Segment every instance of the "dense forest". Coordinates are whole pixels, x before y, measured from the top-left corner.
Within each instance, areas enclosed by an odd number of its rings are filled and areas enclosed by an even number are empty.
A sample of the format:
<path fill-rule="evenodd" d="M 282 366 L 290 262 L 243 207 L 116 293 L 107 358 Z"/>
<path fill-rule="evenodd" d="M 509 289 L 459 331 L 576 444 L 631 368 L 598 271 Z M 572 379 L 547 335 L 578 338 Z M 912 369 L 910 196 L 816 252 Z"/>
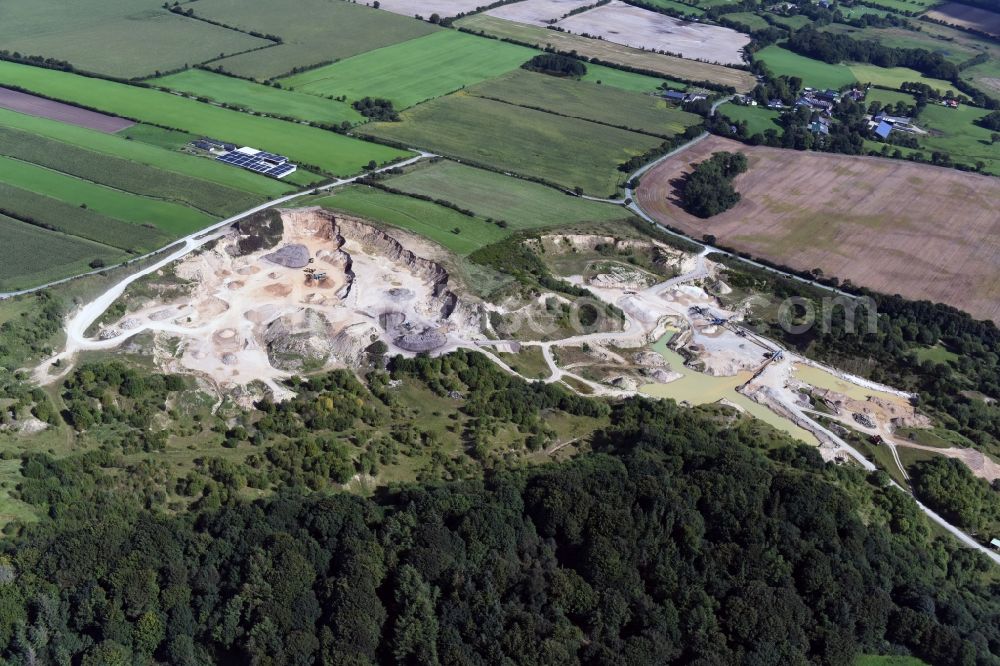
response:
<path fill-rule="evenodd" d="M 914 504 L 880 476 L 823 464 L 815 450 L 798 444 L 767 450 L 756 436 L 702 412 L 636 398 L 616 405 L 591 454 L 550 466 L 489 471 L 484 479 L 391 488 L 369 499 L 342 493 L 308 493 L 295 487 L 254 503 L 238 499 L 176 515 L 146 509 L 106 470 L 107 455 L 97 452 L 55 461 L 40 453 L 24 457 L 24 493 L 46 508 L 48 516 L 0 544 L 0 643 L 6 663 L 130 664 L 135 663 L 384 664 L 663 664 L 850 664 L 859 652 L 911 652 L 935 664 L 1000 664 L 1000 603 L 985 560 L 946 539 L 932 540 Z"/>

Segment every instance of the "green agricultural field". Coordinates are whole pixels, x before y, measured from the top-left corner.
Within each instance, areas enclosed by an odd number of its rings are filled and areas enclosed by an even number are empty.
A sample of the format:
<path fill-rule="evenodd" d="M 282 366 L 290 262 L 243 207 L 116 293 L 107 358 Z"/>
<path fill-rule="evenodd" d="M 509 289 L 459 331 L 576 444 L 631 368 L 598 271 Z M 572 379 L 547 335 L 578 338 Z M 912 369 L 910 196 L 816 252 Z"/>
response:
<path fill-rule="evenodd" d="M 430 239 L 461 256 L 465 256 L 484 246 L 502 239 L 509 233 L 483 219 L 470 217 L 436 204 L 363 186 L 349 186 L 330 196 L 307 199 L 308 205 L 317 205 L 400 227 Z"/>
<path fill-rule="evenodd" d="M 0 45 L 6 50 L 70 61 L 77 69 L 123 78 L 140 78 L 217 58 L 222 54 L 235 54 L 270 45 L 269 41 L 236 31 L 169 13 L 155 0 L 105 0 L 86 2 L 66 2 L 62 0 L 4 0 L 0 14 Z"/>
<path fill-rule="evenodd" d="M 336 125 L 346 121 L 353 124 L 364 121 L 364 117 L 346 103 L 273 87 L 199 69 L 190 69 L 176 74 L 149 80 L 151 84 L 183 92 L 233 106 L 239 106 L 269 115 L 289 117 L 321 124 Z"/>
<path fill-rule="evenodd" d="M 926 77 L 914 70 L 903 67 L 885 68 L 867 64 L 850 64 L 849 68 L 858 82 L 871 84 L 888 88 L 897 89 L 905 82 L 920 82 L 940 91 L 953 90 L 954 86 L 947 81 Z"/>
<path fill-rule="evenodd" d="M 225 58 L 212 63 L 230 72 L 262 81 L 280 77 L 301 69 L 350 57 L 368 51 L 430 34 L 439 29 L 430 24 L 358 4 L 336 0 L 273 0 L 266 2 L 255 0 L 199 0 L 190 5 L 197 16 L 245 30 L 277 35 L 283 39 L 283 43 L 262 50 Z"/>
<path fill-rule="evenodd" d="M 252 207 L 261 202 L 261 197 L 206 181 L 105 154 L 92 151 L 34 134 L 0 126 L 0 155 L 18 159 L 120 190 L 144 196 L 183 204 L 219 217 L 225 217 Z"/>
<path fill-rule="evenodd" d="M 130 127 L 120 130 L 117 134 L 129 140 L 137 141 L 173 151 L 181 150 L 188 146 L 191 142 L 200 138 L 198 135 L 178 130 L 167 129 L 160 127 L 143 123 L 138 123 Z"/>
<path fill-rule="evenodd" d="M 22 220 L 34 220 L 39 226 L 135 253 L 141 253 L 154 250 L 167 244 L 173 237 L 154 227 L 136 224 L 116 219 L 89 209 L 85 209 L 58 199 L 0 182 L 0 212 Z"/>
<path fill-rule="evenodd" d="M 971 83 L 984 92 L 995 97 L 1000 95 L 1000 58 L 998 58 L 973 66 L 961 71 L 960 76 L 962 79 Z"/>
<path fill-rule="evenodd" d="M 884 105 L 890 104 L 894 105 L 901 102 L 910 106 L 914 105 L 916 101 L 913 95 L 897 91 L 893 91 L 877 88 L 870 88 L 867 93 L 865 100 L 866 106 L 873 101 L 877 101 Z"/>
<path fill-rule="evenodd" d="M 185 235 L 211 223 L 214 218 L 206 213 L 172 202 L 137 196 L 25 162 L 6 157 L 0 156 L 0 171 L 3 182 L 38 194 L 55 198 L 79 207 L 85 207 L 107 216 L 137 224 L 150 224 L 173 236 Z"/>
<path fill-rule="evenodd" d="M 28 224 L 0 214 L 0 291 L 13 291 L 30 287 L 91 270 L 90 263 L 98 260 L 109 266 L 122 262 L 128 258 L 127 254 L 118 249 Z"/>
<path fill-rule="evenodd" d="M 36 68 L 9 62 L 0 62 L 0 81 L 47 96 L 95 108 L 106 112 L 254 147 L 286 155 L 307 167 L 316 167 L 341 176 L 356 173 L 370 160 L 382 163 L 407 155 L 402 151 L 369 143 L 316 128 L 270 118 L 264 118 L 225 109 L 168 93 L 54 70 Z"/>
<path fill-rule="evenodd" d="M 755 54 L 754 58 L 764 62 L 775 74 L 800 77 L 804 81 L 805 85 L 817 88 L 838 88 L 856 82 L 856 78 L 848 67 L 844 65 L 829 64 L 799 55 L 776 45 L 772 45 L 765 48 Z"/>
<path fill-rule="evenodd" d="M 745 121 L 747 125 L 749 136 L 758 133 L 762 134 L 769 129 L 776 131 L 780 135 L 784 129 L 776 122 L 780 115 L 778 111 L 759 106 L 747 106 L 728 103 L 721 106 L 718 111 L 733 121 Z"/>
<path fill-rule="evenodd" d="M 682 133 L 686 127 L 699 124 L 702 120 L 699 116 L 672 107 L 662 98 L 648 94 L 634 93 L 607 86 L 569 79 L 563 79 L 520 69 L 468 89 L 468 94 L 530 108 L 535 108 L 561 115 L 569 116 L 665 137 L 669 137 Z"/>
<path fill-rule="evenodd" d="M 652 92 L 661 88 L 664 82 L 674 89 L 683 90 L 687 88 L 686 84 L 672 80 L 637 74 L 599 65 L 587 63 L 587 72 L 581 80 L 610 86 L 634 92 Z"/>
<path fill-rule="evenodd" d="M 502 74 L 517 68 L 538 52 L 532 49 L 455 31 L 443 31 L 420 38 L 382 48 L 281 80 L 283 86 L 315 95 L 345 95 L 350 102 L 368 96 L 391 99 L 397 109 L 402 109 Z"/>
<path fill-rule="evenodd" d="M 52 139 L 88 150 L 177 173 L 263 197 L 274 198 L 290 192 L 288 184 L 241 169 L 237 169 L 208 159 L 202 159 L 158 148 L 139 141 L 126 140 L 125 136 L 129 135 L 137 126 L 124 130 L 120 136 L 108 134 L 56 121 L 26 115 L 0 109 L 0 127 L 13 128 Z"/>
<path fill-rule="evenodd" d="M 473 211 L 481 217 L 507 221 L 510 230 L 572 224 L 581 222 L 617 220 L 630 217 L 630 212 L 620 206 L 591 201 L 566 194 L 543 185 L 445 160 L 430 164 L 416 166 L 403 175 L 392 178 L 387 184 L 396 189 L 446 200 Z"/>
<path fill-rule="evenodd" d="M 617 192 L 626 175 L 616 170 L 618 165 L 659 145 L 660 139 L 582 120 L 564 117 L 476 97 L 461 92 L 407 109 L 402 115 L 402 122 L 363 125 L 361 131 L 376 136 L 426 148 L 439 154 L 456 157 L 468 162 L 542 179 L 569 188 L 580 187 L 590 194 L 606 196 Z"/>
<path fill-rule="evenodd" d="M 922 128 L 930 131 L 932 135 L 919 137 L 920 144 L 925 150 L 947 152 L 955 162 L 973 165 L 980 161 L 985 164 L 985 172 L 1000 176 L 1000 144 L 991 142 L 991 131 L 974 124 L 974 122 L 989 112 L 964 105 L 954 110 L 937 104 L 928 104 L 915 122 Z"/>
<path fill-rule="evenodd" d="M 763 30 L 769 28 L 770 24 L 762 17 L 752 12 L 737 12 L 724 15 L 727 20 L 736 22 L 744 26 L 747 31 Z"/>
<path fill-rule="evenodd" d="M 865 15 L 873 15 L 883 17 L 890 14 L 889 10 L 880 9 L 863 5 L 856 5 L 852 7 L 847 7 L 838 5 L 838 8 L 844 16 L 850 19 L 854 19 L 859 18 Z"/>

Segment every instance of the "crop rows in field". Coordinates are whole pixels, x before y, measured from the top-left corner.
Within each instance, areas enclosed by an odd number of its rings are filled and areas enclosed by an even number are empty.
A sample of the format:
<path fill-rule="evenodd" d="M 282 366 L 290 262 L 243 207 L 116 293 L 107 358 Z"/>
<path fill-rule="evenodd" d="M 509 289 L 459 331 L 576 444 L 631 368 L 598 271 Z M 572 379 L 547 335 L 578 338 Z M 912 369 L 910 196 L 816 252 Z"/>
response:
<path fill-rule="evenodd" d="M 172 172 L 161 170 L 128 160 L 92 151 L 51 139 L 6 127 L 0 126 L 0 155 L 31 163 L 126 192 L 186 205 L 220 217 L 224 217 L 259 203 L 260 198 L 248 193 Z"/>
<path fill-rule="evenodd" d="M 297 68 L 305 68 L 346 58 L 371 50 L 430 34 L 439 29 L 430 24 L 358 4 L 336 0 L 271 0 L 264 2 L 257 0 L 199 0 L 189 5 L 197 16 L 245 30 L 281 36 L 282 43 L 261 50 L 225 58 L 212 63 L 228 72 L 262 81 L 288 74 Z"/>
<path fill-rule="evenodd" d="M 233 54 L 270 45 L 268 40 L 177 15 L 166 10 L 157 2 L 129 0 L 102 0 L 98 2 L 66 2 L 62 0 L 4 0 L 0 28 L 0 44 L 5 50 L 69 61 L 78 69 L 121 78 L 139 78 L 216 58 L 221 54 Z"/>
<path fill-rule="evenodd" d="M 575 118 L 569 118 L 462 93 L 457 93 L 410 108 L 401 114 L 401 122 L 371 124 L 360 128 L 364 133 L 428 149 L 439 154 L 457 157 L 469 162 L 540 179 L 570 189 L 578 187 L 591 194 L 607 196 L 617 191 L 626 175 L 616 170 L 620 164 L 659 145 L 660 139 Z"/>
<path fill-rule="evenodd" d="M 96 261 L 108 265 L 114 265 L 128 258 L 127 254 L 115 248 L 61 233 L 34 226 L 0 214 L 0 292 L 22 289 L 91 270 L 91 263 Z"/>
<path fill-rule="evenodd" d="M 697 124 L 701 121 L 700 117 L 671 106 L 661 97 L 625 91 L 612 87 L 568 79 L 562 79 L 522 70 L 518 70 L 468 89 L 470 95 L 499 100 L 515 105 L 541 109 L 548 112 L 666 137 L 682 133 L 686 127 Z"/>
<path fill-rule="evenodd" d="M 390 99 L 399 110 L 502 74 L 518 67 L 538 52 L 531 49 L 454 31 L 442 31 L 427 36 L 368 52 L 342 61 L 280 80 L 283 86 L 317 95 L 346 95 L 348 100 L 356 100 L 366 96 Z"/>
<path fill-rule="evenodd" d="M 218 107 L 168 93 L 64 72 L 27 66 L 9 62 L 0 62 L 0 77 L 7 83 L 42 95 L 150 123 L 161 125 L 286 155 L 303 166 L 318 168 L 340 176 L 355 173 L 371 160 L 381 163 L 406 155 L 404 151 L 373 144 L 320 129 L 275 119 L 260 117 Z"/>
<path fill-rule="evenodd" d="M 59 199 L 27 190 L 4 182 L 0 182 L 0 212 L 10 212 L 18 219 L 35 221 L 36 225 L 136 253 L 151 251 L 168 243 L 172 237 L 154 227 L 131 223 L 119 220 L 93 210 L 68 203 Z"/>

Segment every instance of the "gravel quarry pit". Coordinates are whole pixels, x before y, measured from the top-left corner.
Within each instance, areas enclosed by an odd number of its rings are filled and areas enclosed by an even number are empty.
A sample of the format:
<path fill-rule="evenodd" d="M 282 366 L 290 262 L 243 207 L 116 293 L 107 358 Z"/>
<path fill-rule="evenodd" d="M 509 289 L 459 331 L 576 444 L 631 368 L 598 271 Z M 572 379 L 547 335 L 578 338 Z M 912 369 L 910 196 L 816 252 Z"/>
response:
<path fill-rule="evenodd" d="M 176 355 L 157 359 L 172 371 L 196 373 L 224 391 L 262 380 L 278 400 L 290 394 L 278 382 L 294 373 L 323 368 L 359 366 L 365 359 L 365 348 L 382 339 L 393 353 L 431 352 L 454 347 L 452 340 L 477 334 L 478 304 L 462 301 L 449 287 L 449 273 L 439 264 L 420 255 L 431 248 L 405 234 L 389 234 L 356 218 L 337 215 L 316 207 L 280 211 L 284 230 L 278 245 L 242 255 L 234 248 L 240 237 L 236 231 L 220 239 L 213 247 L 184 258 L 176 268 L 178 276 L 195 283 L 193 292 L 176 301 L 152 301 L 106 328 L 119 331 L 127 320 L 133 332 L 149 331 L 181 340 Z M 323 280 L 313 279 L 302 267 L 327 275 Z"/>

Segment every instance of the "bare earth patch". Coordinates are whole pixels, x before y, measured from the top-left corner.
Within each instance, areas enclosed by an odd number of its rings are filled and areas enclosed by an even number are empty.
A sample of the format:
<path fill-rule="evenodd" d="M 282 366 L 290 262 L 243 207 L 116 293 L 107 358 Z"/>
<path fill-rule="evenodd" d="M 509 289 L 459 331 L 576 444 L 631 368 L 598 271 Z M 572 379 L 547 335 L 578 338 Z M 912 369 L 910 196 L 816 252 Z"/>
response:
<path fill-rule="evenodd" d="M 592 0 L 522 0 L 524 1 L 500 6 L 485 13 L 489 15 L 515 22 L 543 26 L 554 23 L 565 16 L 571 11 L 594 4 Z"/>
<path fill-rule="evenodd" d="M 433 14 L 437 14 L 442 18 L 455 16 L 473 11 L 483 3 L 479 0 L 380 0 L 379 9 L 410 17 L 418 15 L 424 18 L 428 18 Z"/>
<path fill-rule="evenodd" d="M 821 268 L 825 274 L 887 293 L 951 304 L 977 317 L 1000 321 L 1000 179 L 896 160 L 754 147 L 712 136 L 644 174 L 636 197 L 645 211 L 662 223 L 698 238 L 711 233 L 723 245 L 802 270 Z M 743 152 L 748 156 L 751 168 L 734 182 L 743 199 L 732 209 L 705 221 L 687 214 L 676 205 L 676 180 L 715 151 Z"/>
<path fill-rule="evenodd" d="M 28 115 L 50 119 L 108 133 L 114 133 L 134 125 L 133 121 L 84 109 L 22 92 L 0 87 L 0 107 Z"/>
<path fill-rule="evenodd" d="M 749 36 L 728 28 L 679 19 L 626 4 L 617 0 L 613 0 L 608 4 L 561 20 L 556 25 L 572 33 L 601 37 L 605 40 L 636 48 L 674 53 L 687 58 L 723 64 L 743 64 L 742 50 L 750 41 Z"/>
<path fill-rule="evenodd" d="M 995 36 L 1000 36 L 1000 13 L 990 11 L 957 3 L 949 3 L 940 6 L 926 13 L 927 17 L 965 28 L 970 28 L 991 34 Z"/>

